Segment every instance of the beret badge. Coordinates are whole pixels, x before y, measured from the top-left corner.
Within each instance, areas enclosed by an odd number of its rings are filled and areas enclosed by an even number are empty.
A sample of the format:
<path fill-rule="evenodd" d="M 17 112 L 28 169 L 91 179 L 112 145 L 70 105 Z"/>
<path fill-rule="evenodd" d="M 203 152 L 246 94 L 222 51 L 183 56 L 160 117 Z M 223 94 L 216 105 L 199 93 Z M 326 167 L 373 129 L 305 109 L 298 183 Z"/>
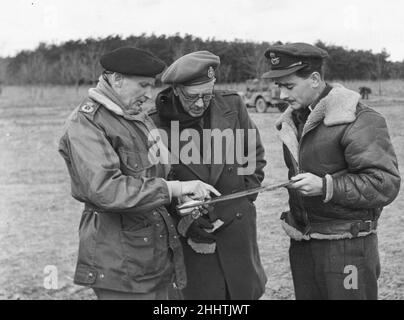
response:
<path fill-rule="evenodd" d="M 215 77 L 215 72 L 212 66 L 211 65 L 208 69 L 208 78 L 213 79 L 214 75 Z"/>
<path fill-rule="evenodd" d="M 278 65 L 280 62 L 280 57 L 276 57 L 275 53 L 271 52 L 270 55 L 271 64 L 274 65 Z"/>

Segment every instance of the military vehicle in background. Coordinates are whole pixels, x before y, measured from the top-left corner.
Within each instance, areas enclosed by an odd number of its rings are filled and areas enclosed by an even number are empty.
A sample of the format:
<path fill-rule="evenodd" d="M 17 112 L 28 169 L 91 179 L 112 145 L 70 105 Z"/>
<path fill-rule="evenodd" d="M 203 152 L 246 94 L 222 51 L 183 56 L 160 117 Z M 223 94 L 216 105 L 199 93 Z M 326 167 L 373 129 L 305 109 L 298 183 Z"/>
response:
<path fill-rule="evenodd" d="M 266 112 L 270 108 L 276 108 L 282 112 L 287 108 L 288 104 L 284 101 L 280 99 L 280 90 L 276 84 L 266 79 L 251 79 L 246 81 L 247 88 L 245 93 L 240 91 L 239 94 L 243 99 L 248 108 L 255 108 L 257 113 L 262 113 Z"/>

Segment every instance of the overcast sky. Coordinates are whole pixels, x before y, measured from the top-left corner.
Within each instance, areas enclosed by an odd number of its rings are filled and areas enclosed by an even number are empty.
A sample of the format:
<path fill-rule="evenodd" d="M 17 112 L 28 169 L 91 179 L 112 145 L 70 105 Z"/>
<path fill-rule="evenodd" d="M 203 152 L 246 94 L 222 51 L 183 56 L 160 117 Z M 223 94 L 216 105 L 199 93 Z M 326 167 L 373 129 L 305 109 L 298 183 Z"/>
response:
<path fill-rule="evenodd" d="M 361 49 L 379 52 L 384 48 L 391 54 L 391 61 L 404 61 L 404 0 L 371 1 L 359 0 L 336 0 L 332 1 L 308 0 L 130 0 L 1 0 L 0 23 L 0 56 L 13 55 L 23 49 L 34 49 L 40 42 L 57 43 L 68 40 L 119 34 L 124 36 L 155 33 L 171 35 L 178 32 L 182 35 L 188 33 L 205 39 L 214 37 L 221 40 L 240 39 L 258 41 L 308 42 L 313 43 L 319 39 L 329 44 L 339 45 L 352 49 Z"/>

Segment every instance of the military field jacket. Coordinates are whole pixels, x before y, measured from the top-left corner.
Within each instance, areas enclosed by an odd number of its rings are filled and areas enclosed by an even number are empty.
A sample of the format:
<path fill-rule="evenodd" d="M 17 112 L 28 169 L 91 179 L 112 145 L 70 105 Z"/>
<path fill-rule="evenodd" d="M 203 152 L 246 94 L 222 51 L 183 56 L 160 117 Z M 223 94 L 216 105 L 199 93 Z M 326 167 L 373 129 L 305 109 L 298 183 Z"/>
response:
<path fill-rule="evenodd" d="M 78 260 L 75 276 L 75 283 L 95 287 L 128 292 L 148 292 L 173 281 L 173 274 L 177 275 L 176 280 L 178 287 L 184 286 L 186 281 L 182 257 L 182 249 L 172 219 L 165 206 L 170 203 L 169 191 L 165 180 L 170 168 L 164 165 L 151 163 L 147 153 L 155 142 L 147 136 L 148 128 L 144 121 L 152 121 L 146 115 L 124 116 L 116 114 L 94 100 L 86 99 L 69 117 L 60 141 L 59 150 L 65 161 L 71 178 L 71 193 L 75 199 L 85 204 L 79 230 L 80 239 Z"/>

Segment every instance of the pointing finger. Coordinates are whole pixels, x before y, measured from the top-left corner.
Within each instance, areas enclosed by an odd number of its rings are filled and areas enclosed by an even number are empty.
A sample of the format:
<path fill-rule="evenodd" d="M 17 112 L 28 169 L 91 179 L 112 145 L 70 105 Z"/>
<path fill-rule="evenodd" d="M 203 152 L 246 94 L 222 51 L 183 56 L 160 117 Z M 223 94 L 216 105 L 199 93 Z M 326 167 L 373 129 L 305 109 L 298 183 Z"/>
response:
<path fill-rule="evenodd" d="M 207 189 L 211 192 L 217 196 L 219 196 L 222 194 L 218 191 L 212 186 L 208 184 L 205 184 L 206 189 Z"/>

